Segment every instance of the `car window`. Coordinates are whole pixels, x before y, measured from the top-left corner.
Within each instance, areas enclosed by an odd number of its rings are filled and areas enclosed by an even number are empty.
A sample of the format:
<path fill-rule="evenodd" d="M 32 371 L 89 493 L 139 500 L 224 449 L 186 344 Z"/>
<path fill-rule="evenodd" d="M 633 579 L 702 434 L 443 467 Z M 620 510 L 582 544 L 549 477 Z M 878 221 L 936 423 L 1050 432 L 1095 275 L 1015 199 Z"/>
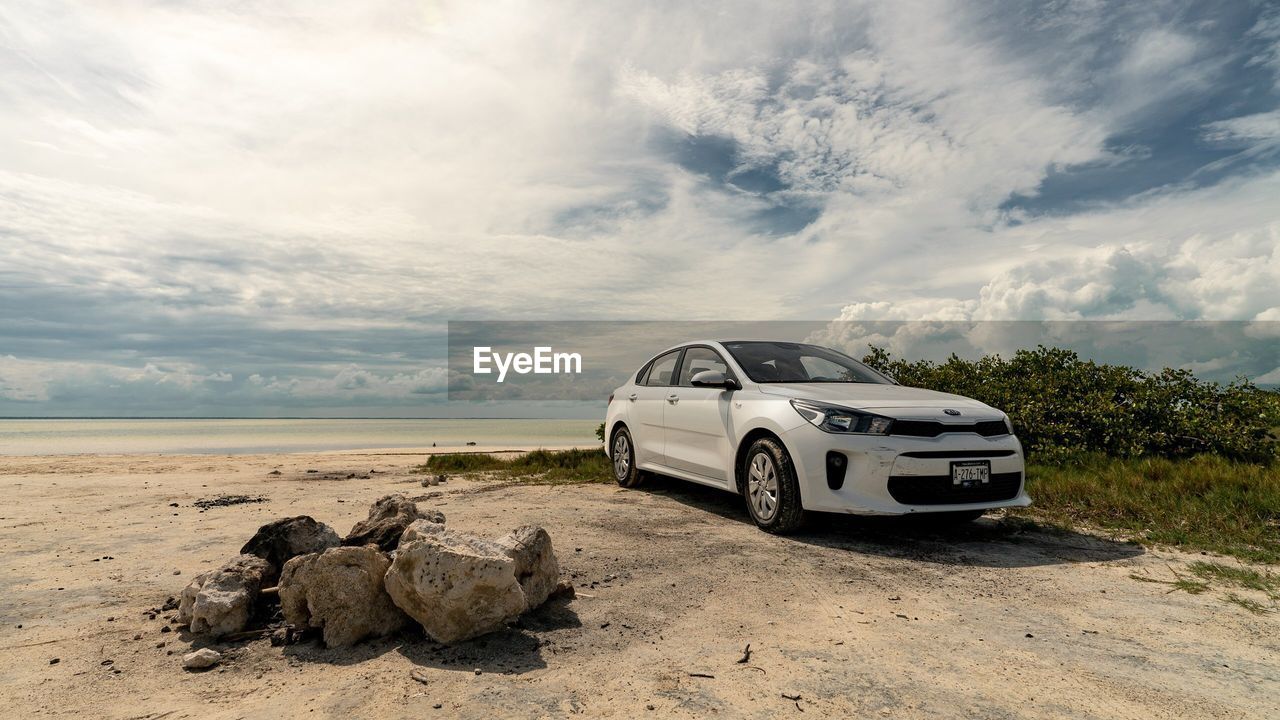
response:
<path fill-rule="evenodd" d="M 891 380 L 861 363 L 841 353 L 819 346 L 786 342 L 741 341 L 723 343 L 739 365 L 754 382 L 763 383 L 779 382 L 794 383 L 863 383 L 892 384 Z"/>
<path fill-rule="evenodd" d="M 635 384 L 639 385 L 643 385 L 646 383 L 648 374 L 652 366 L 652 361 L 643 366 L 636 374 Z"/>
<path fill-rule="evenodd" d="M 694 375 L 707 370 L 717 371 L 728 375 L 728 366 L 714 350 L 704 347 L 690 347 L 686 351 L 680 370 L 678 386 L 691 386 L 691 380 Z"/>
<path fill-rule="evenodd" d="M 654 360 L 647 376 L 644 384 L 650 386 L 667 386 L 672 384 L 673 374 L 681 350 L 676 350 L 661 356 Z"/>
<path fill-rule="evenodd" d="M 799 360 L 807 374 L 809 382 L 829 381 L 838 382 L 854 382 L 855 378 L 848 368 L 826 359 L 811 355 L 800 355 Z"/>

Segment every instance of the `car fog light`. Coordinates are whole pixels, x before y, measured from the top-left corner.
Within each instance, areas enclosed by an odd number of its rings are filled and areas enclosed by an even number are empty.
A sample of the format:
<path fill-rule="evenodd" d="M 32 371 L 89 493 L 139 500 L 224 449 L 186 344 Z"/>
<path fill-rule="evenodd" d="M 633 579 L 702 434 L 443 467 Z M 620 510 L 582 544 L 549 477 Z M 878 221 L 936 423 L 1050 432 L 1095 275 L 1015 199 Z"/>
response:
<path fill-rule="evenodd" d="M 834 451 L 829 451 L 826 456 L 826 475 L 829 488 L 833 489 L 840 489 L 843 484 L 847 468 L 847 458 L 841 453 Z"/>

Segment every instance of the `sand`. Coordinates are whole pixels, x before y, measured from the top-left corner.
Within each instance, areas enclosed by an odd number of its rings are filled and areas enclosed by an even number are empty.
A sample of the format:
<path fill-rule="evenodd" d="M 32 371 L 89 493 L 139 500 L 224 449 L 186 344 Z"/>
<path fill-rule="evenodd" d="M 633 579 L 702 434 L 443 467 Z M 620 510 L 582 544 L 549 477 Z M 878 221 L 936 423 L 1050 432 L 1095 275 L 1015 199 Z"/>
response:
<path fill-rule="evenodd" d="M 986 518 L 970 529 L 943 531 L 905 528 L 900 524 L 835 518 L 799 537 L 779 538 L 756 531 L 733 496 L 665 479 L 633 491 L 606 485 L 561 487 L 513 486 L 454 478 L 444 486 L 423 489 L 408 471 L 424 457 L 404 450 L 256 456 L 96 456 L 0 459 L 0 717 L 187 718 L 660 717 L 1147 718 L 1280 718 L 1280 627 L 1275 614 L 1258 616 L 1223 601 L 1220 589 L 1195 596 L 1130 576 L 1166 580 L 1199 555 L 1147 549 L 1086 534 L 1013 531 Z M 396 491 L 426 497 L 420 503 L 443 510 L 451 527 L 495 535 L 524 522 L 547 526 L 564 569 L 580 587 L 577 600 L 551 604 L 504 632 L 446 649 L 414 634 L 333 652 L 308 643 L 274 648 L 265 640 L 223 644 L 224 663 L 210 672 L 182 671 L 181 655 L 202 642 L 145 615 L 193 577 L 233 555 L 259 525 L 278 517 L 308 513 L 345 533 L 376 497 Z M 192 503 L 223 494 L 262 496 L 267 502 L 201 509 Z"/>

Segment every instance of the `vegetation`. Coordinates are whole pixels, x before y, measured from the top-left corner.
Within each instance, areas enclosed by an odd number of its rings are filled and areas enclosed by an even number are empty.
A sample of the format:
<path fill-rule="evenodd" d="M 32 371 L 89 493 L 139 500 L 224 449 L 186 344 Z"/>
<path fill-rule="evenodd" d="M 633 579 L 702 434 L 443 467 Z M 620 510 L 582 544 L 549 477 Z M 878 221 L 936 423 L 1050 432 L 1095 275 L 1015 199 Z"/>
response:
<path fill-rule="evenodd" d="M 1066 524 L 1083 524 L 1130 533 L 1139 542 L 1166 544 L 1194 550 L 1207 550 L 1254 561 L 1280 562 L 1280 469 L 1207 455 L 1179 461 L 1162 458 L 1116 459 L 1094 454 L 1071 466 L 1032 465 L 1028 470 L 1028 490 L 1036 505 L 1022 512 Z"/>
<path fill-rule="evenodd" d="M 538 484 L 575 484 L 601 482 L 612 482 L 610 461 L 601 449 L 576 449 L 553 451 L 539 449 L 514 457 L 500 457 L 492 454 L 472 453 L 441 454 L 433 456 L 427 464 L 417 469 L 421 472 L 483 473 L 499 479 Z"/>
<path fill-rule="evenodd" d="M 1210 587 L 1208 583 L 1178 576 L 1172 581 L 1163 580 L 1133 573 L 1128 576 L 1134 580 L 1142 582 L 1153 583 L 1167 585 L 1171 588 L 1169 592 L 1180 591 L 1198 595 L 1208 591 Z"/>
<path fill-rule="evenodd" d="M 1270 604 L 1264 603 L 1253 597 L 1243 597 L 1235 592 L 1225 592 L 1221 597 L 1224 601 L 1238 606 L 1254 614 L 1265 614 L 1273 611 L 1280 600 L 1280 579 L 1274 575 L 1247 567 L 1231 566 L 1213 562 L 1197 561 L 1187 565 L 1187 570 L 1198 579 L 1184 576 L 1170 566 L 1174 579 L 1169 580 L 1133 573 L 1128 577 L 1136 581 L 1166 585 L 1169 593 L 1181 591 L 1197 595 L 1208 592 L 1212 586 L 1249 590 L 1264 597 Z"/>
<path fill-rule="evenodd" d="M 1149 457 L 1186 458 L 1202 454 L 1266 464 L 1276 462 L 1280 448 L 1273 431 L 1280 423 L 1280 393 L 1262 389 L 1243 378 L 1226 385 L 1198 380 L 1189 371 L 1166 369 L 1154 375 L 1129 367 L 1084 361 L 1072 351 L 1041 346 L 1033 350 L 1019 350 L 1009 359 L 989 355 L 973 362 L 954 356 L 941 363 L 896 359 L 882 348 L 873 347 L 863 362 L 896 378 L 902 384 L 969 396 L 1008 412 L 1030 460 L 1043 465 L 1073 465 L 1094 452 L 1118 458 Z"/>
<path fill-rule="evenodd" d="M 1235 567 L 1212 562 L 1196 561 L 1189 566 L 1190 571 L 1198 577 L 1224 585 L 1266 593 L 1273 600 L 1280 600 L 1280 576 L 1246 567 Z"/>

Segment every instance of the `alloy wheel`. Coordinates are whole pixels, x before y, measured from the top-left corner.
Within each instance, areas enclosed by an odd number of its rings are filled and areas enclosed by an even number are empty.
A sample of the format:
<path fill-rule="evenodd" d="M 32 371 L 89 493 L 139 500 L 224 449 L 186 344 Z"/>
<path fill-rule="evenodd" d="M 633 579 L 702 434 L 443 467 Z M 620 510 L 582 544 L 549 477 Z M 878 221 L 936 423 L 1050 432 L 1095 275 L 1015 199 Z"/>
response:
<path fill-rule="evenodd" d="M 615 438 L 613 445 L 613 464 L 616 478 L 620 480 L 625 479 L 629 472 L 631 465 L 631 460 L 630 445 L 626 434 L 620 431 Z"/>
<path fill-rule="evenodd" d="M 748 479 L 748 493 L 751 506 L 758 519 L 766 522 L 771 519 L 777 510 L 779 489 L 778 476 L 773 458 L 767 452 L 760 452 L 752 457 L 749 468 Z"/>

